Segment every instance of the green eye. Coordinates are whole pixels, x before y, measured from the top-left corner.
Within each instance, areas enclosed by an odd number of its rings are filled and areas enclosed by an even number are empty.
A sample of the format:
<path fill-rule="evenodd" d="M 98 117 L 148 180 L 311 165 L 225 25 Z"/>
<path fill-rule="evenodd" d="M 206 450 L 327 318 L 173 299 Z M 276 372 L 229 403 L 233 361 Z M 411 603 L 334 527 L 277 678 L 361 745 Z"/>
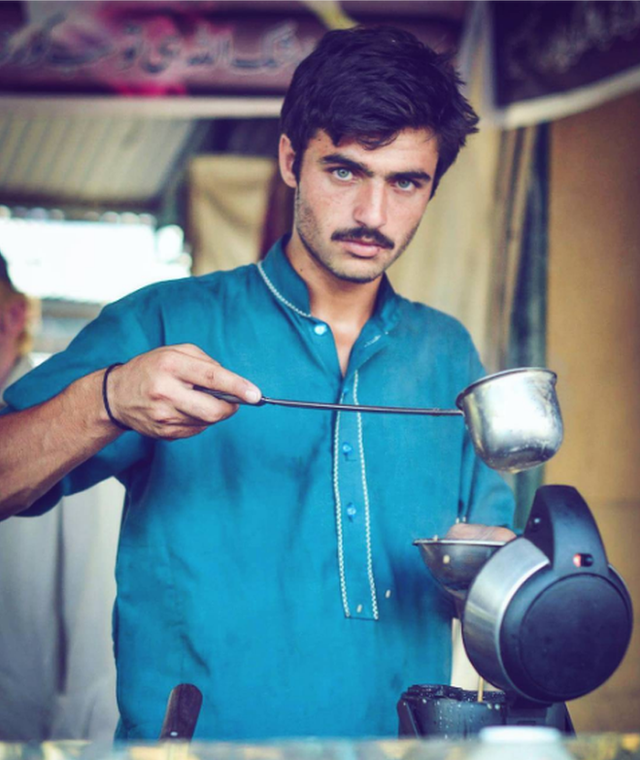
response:
<path fill-rule="evenodd" d="M 398 180 L 397 185 L 400 190 L 409 190 L 416 186 L 415 185 L 412 180 L 404 179 L 402 180 Z"/>
<path fill-rule="evenodd" d="M 348 180 L 352 178 L 352 171 L 345 168 L 338 168 L 334 170 L 334 175 L 339 179 L 344 180 Z"/>

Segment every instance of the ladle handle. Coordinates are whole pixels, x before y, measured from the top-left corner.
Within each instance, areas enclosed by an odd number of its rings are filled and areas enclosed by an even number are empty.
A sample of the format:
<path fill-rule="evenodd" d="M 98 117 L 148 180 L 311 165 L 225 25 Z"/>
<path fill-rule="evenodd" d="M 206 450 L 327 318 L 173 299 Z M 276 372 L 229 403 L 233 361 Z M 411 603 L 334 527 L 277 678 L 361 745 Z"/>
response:
<path fill-rule="evenodd" d="M 544 485 L 537 490 L 524 532 L 524 536 L 548 557 L 554 569 L 559 572 L 575 572 L 575 567 L 588 567 L 592 573 L 609 574 L 609 567 L 605 549 L 597 524 L 588 506 L 578 491 L 571 486 L 557 485 Z"/>
<path fill-rule="evenodd" d="M 277 399 L 268 398 L 263 396 L 254 406 L 261 406 L 265 404 L 299 408 L 338 411 L 349 411 L 356 412 L 402 414 L 407 415 L 450 416 L 462 416 L 463 412 L 457 409 L 415 408 L 356 405 Z M 249 403 L 233 395 L 195 385 L 194 389 L 203 392 L 230 403 L 239 404 L 247 404 Z"/>

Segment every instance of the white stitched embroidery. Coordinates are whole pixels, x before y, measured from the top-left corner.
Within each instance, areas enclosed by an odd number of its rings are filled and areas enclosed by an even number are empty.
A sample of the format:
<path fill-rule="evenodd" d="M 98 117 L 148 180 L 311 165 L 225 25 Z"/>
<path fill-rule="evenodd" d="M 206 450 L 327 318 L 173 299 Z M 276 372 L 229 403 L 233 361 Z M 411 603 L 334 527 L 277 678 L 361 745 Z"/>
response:
<path fill-rule="evenodd" d="M 344 613 L 347 618 L 351 617 L 350 613 L 347 593 L 344 563 L 342 524 L 342 509 L 339 488 L 339 478 L 338 474 L 339 462 L 339 444 L 340 412 L 336 415 L 334 442 L 334 462 L 333 481 L 336 511 L 336 518 L 338 549 L 339 580 Z"/>
<path fill-rule="evenodd" d="M 376 343 L 382 336 L 380 335 L 381 334 L 377 335 L 366 343 L 363 348 L 367 348 Z"/>
<path fill-rule="evenodd" d="M 312 318 L 311 313 L 306 313 L 299 309 L 286 299 L 277 289 L 273 284 L 265 272 L 264 273 L 262 262 L 257 263 L 258 270 L 265 283 L 268 288 L 276 298 L 293 311 L 303 317 L 308 318 Z"/>
<path fill-rule="evenodd" d="M 358 436 L 360 455 L 365 511 L 366 541 L 367 555 L 367 571 L 371 594 L 373 616 L 376 621 L 379 618 L 377 600 L 373 570 L 371 537 L 370 516 L 370 509 L 367 484 L 365 459 L 363 442 L 362 423 L 362 418 L 361 413 L 357 413 Z M 357 393 L 359 377 L 359 372 L 355 371 L 353 394 L 355 405 L 359 404 Z"/>

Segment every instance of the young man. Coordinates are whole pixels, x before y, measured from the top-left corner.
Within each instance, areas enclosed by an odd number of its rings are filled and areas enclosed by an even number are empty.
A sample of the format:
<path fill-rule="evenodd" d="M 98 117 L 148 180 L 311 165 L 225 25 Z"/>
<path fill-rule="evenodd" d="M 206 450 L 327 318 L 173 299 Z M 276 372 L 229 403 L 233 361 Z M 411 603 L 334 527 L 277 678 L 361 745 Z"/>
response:
<path fill-rule="evenodd" d="M 63 354 L 54 357 L 7 393 L 12 412 L 0 420 L 0 485 L 4 513 L 42 514 L 62 495 L 114 474 L 128 487 L 117 569 L 118 591 L 114 628 L 122 738 L 157 737 L 168 692 L 178 682 L 192 682 L 205 693 L 197 737 L 225 739 L 296 735 L 360 736 L 391 735 L 396 731 L 395 703 L 409 684 L 446 682 L 449 678 L 451 605 L 422 566 L 411 541 L 445 533 L 453 523 L 507 524 L 512 512 L 511 497 L 502 479 L 476 459 L 460 418 L 422 418 L 232 405 L 193 389 L 198 385 L 232 394 L 252 404 L 265 396 L 349 403 L 451 407 L 457 393 L 484 372 L 466 331 L 454 319 L 396 296 L 383 273 L 407 246 L 440 179 L 475 126 L 477 117 L 458 91 L 459 80 L 447 63 L 407 33 L 387 28 L 330 32 L 297 70 L 283 107 L 280 164 L 283 179 L 296 190 L 294 230 L 257 266 L 149 287 L 106 308 Z"/>

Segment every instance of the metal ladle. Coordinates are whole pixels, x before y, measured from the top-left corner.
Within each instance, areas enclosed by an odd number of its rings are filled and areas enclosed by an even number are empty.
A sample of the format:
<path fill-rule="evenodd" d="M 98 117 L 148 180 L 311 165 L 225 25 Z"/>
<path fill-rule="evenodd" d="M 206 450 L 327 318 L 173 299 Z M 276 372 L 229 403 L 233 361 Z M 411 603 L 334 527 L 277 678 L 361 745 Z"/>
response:
<path fill-rule="evenodd" d="M 342 404 L 278 399 L 263 397 L 252 406 L 271 405 L 331 411 L 436 416 L 463 416 L 477 455 L 490 467 L 500 471 L 516 472 L 536 467 L 551 458 L 561 446 L 563 435 L 563 425 L 555 388 L 557 377 L 552 371 L 540 368 L 519 368 L 489 375 L 468 386 L 456 398 L 457 409 L 394 407 Z M 248 404 L 244 400 L 232 395 L 195 385 L 195 389 L 234 404 Z"/>

